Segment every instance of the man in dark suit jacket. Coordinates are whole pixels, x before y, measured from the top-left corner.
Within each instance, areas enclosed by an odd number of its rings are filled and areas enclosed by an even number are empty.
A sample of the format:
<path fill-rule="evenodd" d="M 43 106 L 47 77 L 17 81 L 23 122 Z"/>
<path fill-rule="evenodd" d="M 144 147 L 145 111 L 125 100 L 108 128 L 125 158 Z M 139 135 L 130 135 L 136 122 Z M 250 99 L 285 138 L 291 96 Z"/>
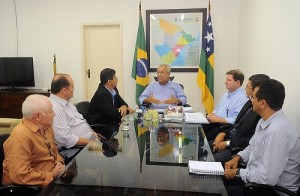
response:
<path fill-rule="evenodd" d="M 106 68 L 101 71 L 100 76 L 100 80 L 101 82 L 90 103 L 88 114 L 88 121 L 90 125 L 95 124 L 103 124 L 109 126 L 115 127 L 119 127 L 122 117 L 129 113 L 134 112 L 122 98 L 119 94 L 118 89 L 116 88 L 118 81 L 115 70 L 110 68 Z M 107 138 L 110 138 L 111 135 L 107 133 L 101 133 L 101 127 L 99 127 L 99 130 L 95 130 L 100 133 Z"/>
<path fill-rule="evenodd" d="M 223 163 L 223 164 L 231 159 L 231 156 L 236 153 L 235 149 L 237 148 L 241 150 L 248 146 L 250 140 L 254 133 L 257 123 L 261 117 L 256 113 L 252 109 L 252 104 L 250 98 L 244 105 L 241 110 L 237 117 L 234 125 L 224 129 L 221 133 L 220 132 L 214 140 L 215 141 L 211 141 L 214 154 L 215 161 L 219 161 Z M 257 74 L 250 77 L 248 82 L 246 86 L 246 91 L 247 97 L 251 97 L 253 93 L 253 89 L 255 88 L 258 81 L 268 79 L 270 78 L 264 74 Z"/>

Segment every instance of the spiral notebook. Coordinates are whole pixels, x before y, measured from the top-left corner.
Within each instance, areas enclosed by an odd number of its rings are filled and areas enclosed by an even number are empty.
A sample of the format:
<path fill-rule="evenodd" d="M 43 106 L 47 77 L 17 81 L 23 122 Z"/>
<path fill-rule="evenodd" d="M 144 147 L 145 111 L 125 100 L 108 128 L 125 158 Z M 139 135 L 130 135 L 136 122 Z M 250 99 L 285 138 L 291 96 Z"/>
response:
<path fill-rule="evenodd" d="M 224 175 L 224 170 L 222 165 L 221 162 L 213 162 L 197 161 L 189 160 L 189 164 L 188 165 L 189 169 L 189 173 L 195 174 L 206 175 Z"/>

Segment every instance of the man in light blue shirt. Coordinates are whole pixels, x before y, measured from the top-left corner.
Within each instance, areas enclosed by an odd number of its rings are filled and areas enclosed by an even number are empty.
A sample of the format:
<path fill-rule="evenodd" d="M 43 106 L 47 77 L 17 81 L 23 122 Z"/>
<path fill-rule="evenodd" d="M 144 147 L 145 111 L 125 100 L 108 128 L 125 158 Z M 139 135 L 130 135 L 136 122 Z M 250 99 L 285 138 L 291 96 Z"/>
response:
<path fill-rule="evenodd" d="M 225 178 L 230 179 L 241 178 L 243 182 L 252 182 L 260 184 L 267 184 L 273 186 L 277 185 L 288 189 L 296 193 L 300 185 L 300 141 L 298 133 L 296 129 L 288 118 L 283 113 L 282 108 L 285 96 L 285 88 L 281 83 L 275 80 L 269 79 L 270 80 L 261 81 L 254 90 L 253 96 L 251 99 L 254 111 L 262 117 L 258 123 L 255 132 L 248 145 L 244 150 L 240 152 L 231 160 L 225 163 Z M 247 167 L 244 169 L 239 169 L 237 168 L 239 160 L 247 163 Z"/>
<path fill-rule="evenodd" d="M 174 82 L 170 81 L 170 73 L 171 69 L 169 65 L 163 64 L 157 68 L 157 75 L 158 81 L 150 83 L 139 98 L 140 105 L 141 104 L 151 104 L 150 108 L 163 109 L 168 108 L 168 106 L 181 105 L 185 105 L 187 102 L 187 98 L 183 91 L 182 87 L 178 84 Z"/>
<path fill-rule="evenodd" d="M 208 141 L 213 140 L 220 132 L 219 127 L 225 124 L 233 125 L 240 111 L 243 106 L 248 100 L 244 89 L 241 87 L 243 83 L 244 79 L 244 74 L 240 70 L 236 69 L 237 70 L 231 70 L 226 73 L 226 77 L 225 84 L 228 91 L 224 94 L 212 113 L 207 115 L 207 118 L 210 123 L 211 124 L 203 125 L 204 130 Z"/>

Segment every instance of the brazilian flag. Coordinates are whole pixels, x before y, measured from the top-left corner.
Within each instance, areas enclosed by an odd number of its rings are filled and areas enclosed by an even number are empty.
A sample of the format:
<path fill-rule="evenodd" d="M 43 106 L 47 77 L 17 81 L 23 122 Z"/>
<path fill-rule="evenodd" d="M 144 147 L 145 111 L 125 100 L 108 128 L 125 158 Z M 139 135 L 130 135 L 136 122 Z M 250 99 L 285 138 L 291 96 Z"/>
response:
<path fill-rule="evenodd" d="M 131 77 L 136 80 L 136 102 L 139 107 L 140 105 L 139 100 L 138 100 L 140 96 L 146 87 L 149 83 L 149 76 L 148 71 L 149 67 L 149 63 L 146 50 L 146 46 L 144 28 L 141 12 L 141 9 L 139 12 L 139 24 L 136 43 L 135 48 L 133 63 Z"/>

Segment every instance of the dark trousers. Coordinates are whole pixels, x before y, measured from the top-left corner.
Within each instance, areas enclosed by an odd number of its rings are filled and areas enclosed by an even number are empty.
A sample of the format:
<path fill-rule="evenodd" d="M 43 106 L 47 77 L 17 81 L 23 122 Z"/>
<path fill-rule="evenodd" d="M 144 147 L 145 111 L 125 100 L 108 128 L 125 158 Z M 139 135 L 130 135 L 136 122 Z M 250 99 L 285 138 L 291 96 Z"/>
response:
<path fill-rule="evenodd" d="M 228 196 L 278 196 L 280 195 L 276 192 L 272 190 L 266 189 L 248 189 L 244 188 L 244 183 L 240 180 L 227 180 L 225 179 L 223 180 Z"/>
<path fill-rule="evenodd" d="M 207 140 L 207 141 L 214 140 L 216 136 L 220 133 L 220 127 L 224 124 L 217 123 L 214 123 L 210 124 L 202 124 L 202 127 L 205 133 Z"/>
<path fill-rule="evenodd" d="M 228 148 L 221 151 L 220 152 L 213 152 L 213 151 L 212 145 L 213 141 L 214 140 L 209 141 L 209 145 L 211 149 L 211 150 L 213 153 L 214 159 L 217 162 L 221 162 L 224 168 L 225 162 L 226 162 L 230 160 L 231 160 L 231 158 L 232 154 L 230 149 Z"/>

